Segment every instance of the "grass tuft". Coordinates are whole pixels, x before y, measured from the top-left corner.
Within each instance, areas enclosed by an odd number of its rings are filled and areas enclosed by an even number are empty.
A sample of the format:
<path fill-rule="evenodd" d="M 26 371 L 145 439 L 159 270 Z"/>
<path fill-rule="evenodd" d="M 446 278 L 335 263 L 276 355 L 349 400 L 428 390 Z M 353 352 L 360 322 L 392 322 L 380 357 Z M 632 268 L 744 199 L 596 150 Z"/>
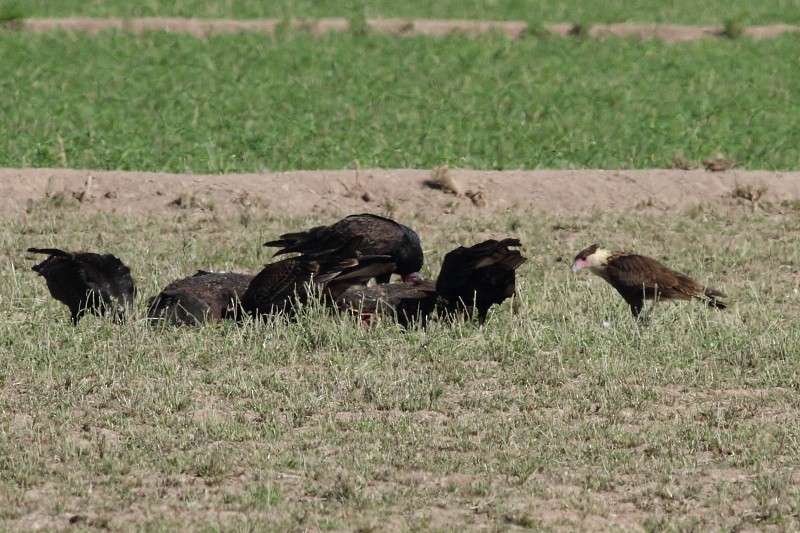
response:
<path fill-rule="evenodd" d="M 22 21 L 26 18 L 27 14 L 26 9 L 21 0 L 0 0 L 0 30 L 5 29 L 20 29 Z"/>
<path fill-rule="evenodd" d="M 744 35 L 744 31 L 745 27 L 739 19 L 728 18 L 724 21 L 721 35 L 730 39 L 738 39 Z"/>

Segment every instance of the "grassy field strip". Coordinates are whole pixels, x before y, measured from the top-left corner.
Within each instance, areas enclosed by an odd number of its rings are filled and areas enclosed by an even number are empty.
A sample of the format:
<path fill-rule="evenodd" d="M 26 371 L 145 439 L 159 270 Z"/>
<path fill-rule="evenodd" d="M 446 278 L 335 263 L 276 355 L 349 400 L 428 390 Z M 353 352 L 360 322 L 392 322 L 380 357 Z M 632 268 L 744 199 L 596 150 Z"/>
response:
<path fill-rule="evenodd" d="M 722 24 L 730 20 L 745 25 L 784 23 L 800 24 L 800 2 L 796 0 L 766 0 L 759 2 L 744 0 L 711 0 L 701 3 L 691 0 L 675 0 L 668 2 L 655 2 L 651 0 L 610 0 L 600 3 L 571 0 L 544 2 L 536 0 L 512 0 L 500 2 L 481 0 L 420 0 L 407 4 L 394 0 L 285 0 L 266 2 L 259 0 L 216 0 L 212 2 L 201 0 L 143 0 L 133 3 L 122 0 L 110 0 L 87 2 L 83 0 L 1 0 L 0 11 L 23 17 L 62 17 L 77 16 L 130 18 L 135 17 L 181 17 L 245 19 L 266 18 L 288 19 L 292 18 L 311 19 L 337 17 L 349 19 L 380 18 L 397 18 L 519 20 L 540 24 L 549 22 L 590 24 L 628 22 L 687 24 L 693 25 Z"/>
<path fill-rule="evenodd" d="M 519 21 L 489 21 L 414 19 L 390 19 L 364 19 L 365 29 L 408 36 L 445 36 L 455 34 L 463 34 L 474 37 L 491 33 L 503 34 L 512 39 L 522 39 L 529 31 L 540 34 L 543 30 L 564 37 L 573 35 L 577 31 L 583 31 L 588 36 L 598 38 L 613 35 L 622 37 L 655 38 L 668 42 L 681 42 L 710 37 L 727 37 L 726 26 L 685 26 L 670 24 L 594 24 L 579 30 L 579 25 L 566 23 L 534 25 Z M 164 31 L 186 33 L 199 37 L 225 33 L 248 31 L 273 35 L 287 26 L 295 30 L 307 31 L 316 35 L 330 31 L 352 31 L 354 22 L 343 18 L 335 18 L 306 20 L 258 19 L 247 20 L 176 18 L 76 18 L 54 19 L 25 19 L 19 28 L 28 31 L 45 32 L 60 29 L 68 31 L 97 32 L 113 29 L 139 34 L 148 31 Z M 750 26 L 740 28 L 737 35 L 759 39 L 776 37 L 782 33 L 799 31 L 800 27 L 786 24 L 775 26 Z"/>
<path fill-rule="evenodd" d="M 167 530 L 173 528 L 272 531 L 294 529 L 367 531 L 533 529 L 548 531 L 627 528 L 660 531 L 798 527 L 800 428 L 798 421 L 800 374 L 796 350 L 800 342 L 800 242 L 794 236 L 800 211 L 732 206 L 700 206 L 674 214 L 643 210 L 588 216 L 555 216 L 518 212 L 496 216 L 438 219 L 422 212 L 403 221 L 419 230 L 427 256 L 424 274 L 435 273 L 446 251 L 488 230 L 520 237 L 529 259 L 519 276 L 520 313 L 507 304 L 493 312 L 484 329 L 468 324 L 402 332 L 385 321 L 370 329 L 347 317 L 331 317 L 312 305 L 293 322 L 154 329 L 142 321 L 118 327 L 92 316 L 71 328 L 65 307 L 49 297 L 22 250 L 30 245 L 112 251 L 127 261 L 140 286 L 137 315 L 143 316 L 145 299 L 171 280 L 199 269 L 254 270 L 268 260 L 262 241 L 290 229 L 331 222 L 316 215 L 288 218 L 260 210 L 245 218 L 196 209 L 145 217 L 86 213 L 44 199 L 0 228 L 0 397 L 0 525 L 11 530 L 87 528 Z M 637 327 L 621 299 L 602 280 L 572 274 L 568 259 L 588 241 L 600 238 L 609 246 L 650 254 L 729 294 L 731 307 L 723 313 L 698 305 L 658 304 L 648 327 Z"/>
<path fill-rule="evenodd" d="M 13 75 L 0 79 L 0 124 L 0 167 L 62 167 L 204 173 L 257 172 L 263 170 L 370 168 L 433 168 L 446 162 L 453 167 L 480 169 L 663 168 L 672 166 L 677 155 L 696 162 L 720 152 L 744 169 L 800 169 L 800 131 L 785 117 L 800 114 L 799 54 L 800 33 L 787 33 L 773 40 L 705 40 L 675 44 L 608 37 L 602 46 L 587 39 L 536 38 L 511 41 L 501 36 L 399 39 L 385 34 L 329 33 L 318 37 L 293 31 L 274 37 L 245 33 L 217 35 L 201 40 L 185 35 L 156 32 L 138 36 L 109 30 L 89 39 L 78 34 L 15 32 L 0 33 L 0 55 Z M 71 56 L 67 65 L 60 52 Z"/>

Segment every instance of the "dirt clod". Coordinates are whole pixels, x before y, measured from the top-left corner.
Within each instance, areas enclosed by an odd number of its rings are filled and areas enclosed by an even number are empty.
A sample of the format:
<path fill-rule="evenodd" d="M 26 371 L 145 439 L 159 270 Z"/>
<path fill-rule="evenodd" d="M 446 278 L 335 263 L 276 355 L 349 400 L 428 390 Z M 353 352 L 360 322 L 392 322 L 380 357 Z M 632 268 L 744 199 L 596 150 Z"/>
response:
<path fill-rule="evenodd" d="M 460 186 L 452 175 L 449 169 L 449 166 L 445 164 L 434 168 L 431 173 L 431 178 L 424 183 L 428 187 L 458 196 L 461 192 Z"/>
<path fill-rule="evenodd" d="M 694 161 L 686 159 L 684 155 L 683 150 L 678 150 L 673 157 L 670 168 L 684 170 L 693 170 L 700 167 L 700 163 L 698 161 Z"/>
<path fill-rule="evenodd" d="M 488 201 L 487 196 L 485 192 L 480 190 L 476 191 L 468 190 L 465 194 L 472 202 L 476 207 L 482 208 L 488 206 Z"/>
<path fill-rule="evenodd" d="M 707 158 L 703 160 L 703 164 L 708 171 L 716 172 L 725 171 L 731 168 L 734 163 L 734 159 L 725 158 L 721 156 L 711 158 Z"/>

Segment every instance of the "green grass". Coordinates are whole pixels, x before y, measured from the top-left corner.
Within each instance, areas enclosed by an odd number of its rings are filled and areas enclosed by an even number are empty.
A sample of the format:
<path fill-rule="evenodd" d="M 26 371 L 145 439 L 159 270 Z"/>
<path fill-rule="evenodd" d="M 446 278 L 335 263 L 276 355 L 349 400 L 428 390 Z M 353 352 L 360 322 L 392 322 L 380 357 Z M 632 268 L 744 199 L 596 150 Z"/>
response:
<path fill-rule="evenodd" d="M 25 17 L 26 12 L 19 0 L 2 0 L 0 3 L 0 28 L 8 26 L 14 28 L 13 24 L 19 21 Z"/>
<path fill-rule="evenodd" d="M 733 16 L 747 24 L 761 24 L 781 22 L 800 23 L 800 2 L 796 0 L 769 0 L 762 2 L 739 0 L 732 2 L 717 0 L 699 3 L 691 0 L 676 0 L 668 2 L 653 0 L 614 0 L 600 3 L 571 0 L 560 2 L 546 2 L 538 0 L 487 1 L 483 0 L 429 0 L 410 2 L 383 0 L 367 2 L 363 0 L 316 0 L 268 2 L 256 0 L 230 0 L 210 2 L 199 0 L 143 0 L 135 3 L 118 0 L 27 0 L 26 7 L 31 16 L 166 16 L 248 18 L 269 17 L 277 18 L 292 17 L 302 18 L 343 17 L 349 18 L 355 12 L 363 12 L 369 17 L 397 18 L 401 17 L 426 18 L 481 18 L 509 20 L 529 20 L 549 22 L 574 22 L 581 21 L 592 23 L 637 21 L 694 24 L 720 24 L 725 17 Z"/>
<path fill-rule="evenodd" d="M 0 165 L 198 172 L 225 172 L 352 167 L 357 159 L 361 166 L 431 168 L 443 163 L 466 168 L 636 168 L 669 166 L 679 150 L 691 161 L 721 152 L 745 168 L 792 169 L 800 168 L 800 132 L 787 117 L 800 114 L 795 94 L 800 94 L 798 34 L 756 43 L 749 39 L 717 40 L 672 45 L 609 38 L 600 45 L 594 40 L 547 38 L 511 42 L 503 38 L 399 38 L 383 35 L 354 36 L 342 33 L 319 38 L 291 32 L 275 39 L 257 35 L 226 35 L 203 40 L 161 33 L 137 37 L 122 33 L 106 33 L 88 40 L 84 35 L 0 33 L 0 54 L 10 75 L 0 81 Z"/>
<path fill-rule="evenodd" d="M 246 228 L 236 218 L 198 212 L 138 219 L 115 215 L 91 215 L 43 204 L 0 228 L 0 407 L 4 413 L 0 433 L 0 522 L 4 529 L 66 528 L 71 517 L 80 527 L 166 530 L 172 528 L 281 531 L 293 528 L 376 531 L 532 528 L 543 530 L 607 529 L 624 525 L 656 531 L 772 526 L 797 528 L 798 396 L 800 374 L 795 351 L 800 341 L 796 267 L 800 260 L 800 244 L 789 231 L 800 223 L 800 213 L 718 207 L 655 215 L 646 211 L 584 219 L 518 213 L 501 217 L 434 220 L 424 216 L 403 221 L 420 230 L 427 256 L 426 273 L 436 272 L 444 253 L 457 244 L 451 236 L 491 230 L 521 237 L 529 260 L 520 270 L 521 313 L 514 316 L 508 304 L 492 313 L 485 329 L 470 324 L 403 333 L 386 323 L 370 329 L 308 309 L 296 323 L 151 329 L 142 321 L 119 327 L 90 316 L 72 329 L 65 307 L 51 299 L 22 250 L 30 244 L 112 251 L 129 263 L 140 286 L 139 317 L 146 298 L 171 280 L 200 268 L 255 269 L 266 260 L 263 239 L 289 229 L 331 220 L 275 218 L 261 211 Z M 588 242 L 606 234 L 606 245 L 646 252 L 728 293 L 733 306 L 723 313 L 690 304 L 659 304 L 648 327 L 636 327 L 621 299 L 599 279 L 570 273 L 568 259 Z"/>

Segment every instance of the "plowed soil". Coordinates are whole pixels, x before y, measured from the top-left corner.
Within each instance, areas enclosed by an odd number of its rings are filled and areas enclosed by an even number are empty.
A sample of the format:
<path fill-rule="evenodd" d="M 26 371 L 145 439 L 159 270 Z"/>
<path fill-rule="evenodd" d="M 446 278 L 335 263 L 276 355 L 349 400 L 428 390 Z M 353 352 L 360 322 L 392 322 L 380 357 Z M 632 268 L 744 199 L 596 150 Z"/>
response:
<path fill-rule="evenodd" d="M 283 22 L 277 19 L 235 20 L 219 19 L 153 18 L 110 18 L 100 19 L 81 17 L 56 19 L 28 19 L 16 26 L 29 31 L 50 31 L 60 28 L 70 31 L 98 32 L 112 28 L 137 33 L 148 31 L 184 32 L 200 37 L 221 33 L 248 31 L 273 34 Z M 521 38 L 530 29 L 526 22 L 500 21 L 405 19 L 370 19 L 365 22 L 374 31 L 410 36 L 421 35 L 444 36 L 460 32 L 472 36 L 491 32 L 505 33 L 511 39 Z M 600 38 L 610 35 L 647 39 L 656 38 L 672 43 L 711 37 L 721 37 L 725 35 L 723 27 L 707 26 L 688 26 L 664 24 L 641 24 L 631 23 L 597 24 L 585 29 L 570 23 L 545 24 L 542 28 L 556 35 L 567 36 L 585 31 L 589 36 Z M 343 18 L 330 18 L 310 21 L 291 21 L 293 27 L 318 34 L 330 31 L 343 31 L 348 29 L 349 21 Z M 757 39 L 773 38 L 787 31 L 798 31 L 799 27 L 783 24 L 743 28 L 743 35 Z"/>
<path fill-rule="evenodd" d="M 727 171 L 653 169 L 649 170 L 489 171 L 450 169 L 446 172 L 457 193 L 431 184 L 432 170 L 396 169 L 373 169 L 215 175 L 198 175 L 69 169 L 5 169 L 0 170 L 0 216 L 7 218 L 22 214 L 37 202 L 55 199 L 86 212 L 113 211 L 134 215 L 157 214 L 165 210 L 192 207 L 225 213 L 253 205 L 277 214 L 301 216 L 316 213 L 338 216 L 361 211 L 405 213 L 426 211 L 431 215 L 489 215 L 509 211 L 577 215 L 601 211 L 618 212 L 634 209 L 673 211 L 700 205 L 726 205 L 738 202 L 758 202 L 777 206 L 800 200 L 800 172 L 774 172 L 731 169 Z"/>

